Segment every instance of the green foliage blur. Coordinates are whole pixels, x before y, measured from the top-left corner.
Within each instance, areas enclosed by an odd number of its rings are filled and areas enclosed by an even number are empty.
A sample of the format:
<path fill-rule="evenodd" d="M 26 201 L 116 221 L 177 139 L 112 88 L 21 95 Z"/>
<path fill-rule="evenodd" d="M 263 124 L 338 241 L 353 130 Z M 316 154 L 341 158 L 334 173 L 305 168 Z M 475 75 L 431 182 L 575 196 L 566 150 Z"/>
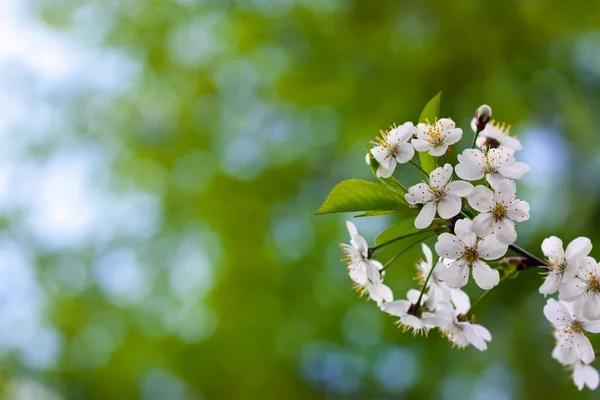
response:
<path fill-rule="evenodd" d="M 10 58 L 21 51 L 0 52 L 4 104 L 22 104 L 24 110 L 4 138 L 9 149 L 21 149 L 1 164 L 12 168 L 27 162 L 39 169 L 19 169 L 2 195 L 28 199 L 28 207 L 2 208 L 1 271 L 15 271 L 22 263 L 8 263 L 26 253 L 39 311 L 20 312 L 31 299 L 25 292 L 13 302 L 13 312 L 0 326 L 3 394 L 8 399 L 292 399 L 320 398 L 383 399 L 469 399 L 594 398 L 589 391 L 578 392 L 566 371 L 550 357 L 554 338 L 541 310 L 546 299 L 536 291 L 543 280 L 531 269 L 502 284 L 478 306 L 478 322 L 489 328 L 494 338 L 486 352 L 454 349 L 433 331 L 427 339 L 397 330 L 394 319 L 352 291 L 338 244 L 348 240 L 344 221 L 353 215 L 313 216 L 334 184 L 349 178 L 375 180 L 364 160 L 368 142 L 394 122 L 416 121 L 425 103 L 442 89 L 441 116 L 453 118 L 466 134 L 451 156 L 471 145 L 470 121 L 477 106 L 489 103 L 496 119 L 508 122 L 526 147 L 516 157 L 533 168 L 527 179 L 519 182 L 520 195 L 531 203 L 531 220 L 519 225 L 519 245 L 539 255 L 542 238 L 555 234 L 567 242 L 583 234 L 600 245 L 600 137 L 595 122 L 600 104 L 600 14 L 595 1 L 522 1 L 211 0 L 9 0 L 6 16 L 12 7 L 26 10 L 23 19 L 49 43 L 18 34 L 11 49 L 27 48 L 31 65 L 42 65 L 33 72 Z M 385 279 L 399 299 L 414 286 L 414 264 L 420 255 L 418 245 L 391 266 Z M 86 170 L 83 196 L 72 199 L 63 184 L 29 192 L 25 189 L 51 171 L 59 154 L 66 160 L 55 176 L 61 181 Z M 394 214 L 353 220 L 370 241 L 398 218 Z M 407 187 L 422 179 L 415 168 L 397 168 L 396 177 Z M 16 336 L 33 318 L 43 326 Z M 20 256 L 5 258 L 7 239 Z M 466 288 L 473 300 L 482 293 L 472 283 Z M 92 214 L 72 217 L 79 208 Z M 7 283 L 0 290 L 23 287 Z"/>

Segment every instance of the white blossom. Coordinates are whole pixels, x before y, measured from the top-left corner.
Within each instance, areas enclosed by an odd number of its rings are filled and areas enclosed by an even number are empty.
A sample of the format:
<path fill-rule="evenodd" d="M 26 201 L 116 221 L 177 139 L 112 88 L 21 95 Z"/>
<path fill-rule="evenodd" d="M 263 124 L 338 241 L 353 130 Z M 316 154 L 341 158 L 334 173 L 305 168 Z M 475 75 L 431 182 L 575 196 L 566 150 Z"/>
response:
<path fill-rule="evenodd" d="M 443 281 L 439 279 L 440 273 L 447 268 L 442 262 L 434 261 L 432 251 L 424 242 L 421 247 L 426 258 L 417 263 L 418 275 L 423 284 L 433 267 L 434 269 L 426 286 L 427 293 L 425 304 L 428 310 L 433 311 L 441 307 L 447 307 L 449 303 L 460 313 L 465 314 L 470 308 L 470 300 L 467 294 L 461 290 L 448 287 Z"/>
<path fill-rule="evenodd" d="M 600 381 L 600 376 L 597 370 L 591 366 L 587 365 L 580 361 L 577 361 L 574 366 L 572 378 L 579 391 L 581 391 L 586 385 L 589 389 L 594 390 L 597 388 Z"/>
<path fill-rule="evenodd" d="M 519 150 L 523 148 L 520 142 L 516 137 L 510 136 L 509 132 L 511 126 L 504 123 L 499 123 L 495 121 L 492 121 L 487 124 L 484 130 L 480 132 L 476 141 L 477 146 L 481 148 L 490 148 L 503 147 L 512 150 Z"/>
<path fill-rule="evenodd" d="M 383 266 L 379 261 L 368 259 L 368 245 L 365 239 L 359 235 L 355 226 L 352 222 L 347 221 L 347 228 L 351 239 L 349 244 L 340 244 L 345 254 L 345 259 L 348 263 L 347 267 L 349 275 L 354 283 L 354 286 L 361 294 L 368 293 L 370 298 L 379 305 L 385 302 L 393 300 L 393 295 L 391 289 L 384 284 L 380 272 Z"/>
<path fill-rule="evenodd" d="M 470 183 L 463 181 L 450 181 L 453 170 L 451 164 L 445 164 L 444 167 L 440 167 L 431 172 L 429 176 L 429 183 L 421 183 L 410 187 L 405 197 L 409 204 L 424 204 L 415 221 L 415 227 L 419 229 L 423 229 L 429 226 L 432 222 L 437 212 L 441 218 L 446 219 L 452 218 L 460 212 L 462 205 L 461 197 L 465 197 L 469 195 L 474 188 Z"/>
<path fill-rule="evenodd" d="M 492 183 L 493 191 L 484 186 L 477 186 L 469 196 L 468 201 L 472 208 L 481 213 L 473 219 L 472 228 L 475 233 L 480 237 L 485 237 L 491 234 L 495 234 L 496 238 L 503 244 L 509 245 L 515 242 L 517 238 L 517 234 L 515 228 L 517 222 L 521 222 L 529 219 L 529 213 L 530 207 L 527 201 L 516 199 L 516 185 L 514 181 L 505 179 Z"/>
<path fill-rule="evenodd" d="M 390 177 L 393 173 L 397 163 L 407 163 L 414 157 L 414 147 L 407 141 L 414 136 L 414 126 L 411 122 L 407 122 L 399 126 L 393 126 L 389 132 L 382 132 L 382 137 L 379 141 L 379 144 L 371 149 L 371 153 L 379 164 L 379 166 L 376 173 L 377 177 L 385 178 Z M 370 164 L 369 156 L 367 153 L 366 160 L 367 164 Z"/>
<path fill-rule="evenodd" d="M 590 239 L 583 237 L 579 237 L 572 241 L 567 247 L 566 251 L 563 250 L 563 244 L 562 240 L 554 236 L 552 236 L 543 240 L 541 247 L 543 252 L 549 263 L 548 269 L 549 271 L 542 286 L 538 289 L 541 294 L 554 294 L 558 289 L 560 284 L 574 278 L 577 271 L 577 266 L 581 259 L 589 255 L 592 249 L 592 245 Z"/>
<path fill-rule="evenodd" d="M 471 323 L 465 320 L 459 312 L 448 309 L 438 313 L 438 318 L 443 321 L 438 327 L 445 336 L 456 346 L 460 348 L 464 348 L 469 344 L 481 351 L 487 350 L 487 342 L 492 341 L 491 332 L 481 325 Z"/>
<path fill-rule="evenodd" d="M 580 260 L 577 266 L 576 275 L 574 278 L 562 283 L 559 287 L 560 299 L 568 302 L 579 301 L 582 311 L 582 315 L 589 320 L 600 320 L 600 266 L 594 258 L 588 256 Z"/>
<path fill-rule="evenodd" d="M 550 298 L 544 308 L 543 312 L 547 319 L 554 325 L 555 331 L 554 333 L 557 340 L 557 346 L 563 348 L 558 352 L 563 352 L 563 359 L 577 359 L 582 361 L 587 364 L 593 361 L 595 354 L 589 339 L 585 336 L 585 332 L 600 333 L 600 321 L 593 322 L 585 319 L 581 313 L 581 307 L 578 302 L 572 303 L 560 302 Z"/>
<path fill-rule="evenodd" d="M 434 325 L 432 320 L 427 318 L 424 320 L 415 315 L 415 307 L 420 295 L 420 291 L 412 289 L 407 294 L 407 300 L 397 300 L 385 303 L 380 306 L 381 310 L 389 314 L 399 317 L 398 324 L 403 327 L 403 331 L 412 330 L 414 335 L 426 333 Z M 421 300 L 424 301 L 425 297 Z"/>
<path fill-rule="evenodd" d="M 367 285 L 369 277 L 373 277 L 375 274 L 374 270 L 379 270 L 380 263 L 374 263 L 368 256 L 369 247 L 365 239 L 359 235 L 355 226 L 352 222 L 348 221 L 346 223 L 350 238 L 350 244 L 340 244 L 341 247 L 345 254 L 345 259 L 350 278 L 356 283 L 360 285 Z"/>
<path fill-rule="evenodd" d="M 438 157 L 445 154 L 449 145 L 452 145 L 458 142 L 462 137 L 462 129 L 456 127 L 455 123 L 450 118 L 442 118 L 434 124 L 426 123 L 419 123 L 416 127 L 416 138 L 411 141 L 416 151 L 423 152 L 427 151 L 430 155 Z"/>
<path fill-rule="evenodd" d="M 469 181 L 482 179 L 485 176 L 488 181 L 492 184 L 504 178 L 517 179 L 523 178 L 530 170 L 529 166 L 521 162 L 517 162 L 512 154 L 514 152 L 506 148 L 500 148 L 496 149 L 491 149 L 485 153 L 478 149 L 465 149 L 463 153 L 458 155 L 459 164 L 455 168 L 456 174 L 461 178 Z"/>
<path fill-rule="evenodd" d="M 469 267 L 472 267 L 473 278 L 479 287 L 488 291 L 499 283 L 499 272 L 491 268 L 484 260 L 494 260 L 500 258 L 506 253 L 508 246 L 499 242 L 493 234 L 479 240 L 472 230 L 472 222 L 468 219 L 462 219 L 456 222 L 454 229 L 455 234 L 443 233 L 439 236 L 435 248 L 436 252 L 442 257 L 453 260 L 445 270 L 441 270 L 440 277 L 449 287 L 460 288 L 468 283 Z"/>

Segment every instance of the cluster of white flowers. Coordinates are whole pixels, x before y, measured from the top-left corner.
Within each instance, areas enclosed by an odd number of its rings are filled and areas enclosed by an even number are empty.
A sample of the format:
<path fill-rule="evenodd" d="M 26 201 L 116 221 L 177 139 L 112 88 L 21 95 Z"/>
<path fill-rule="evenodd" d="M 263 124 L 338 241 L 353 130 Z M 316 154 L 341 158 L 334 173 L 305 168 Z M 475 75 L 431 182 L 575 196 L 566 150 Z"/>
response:
<path fill-rule="evenodd" d="M 475 324 L 469 296 L 460 289 L 467 284 L 470 274 L 481 289 L 490 290 L 500 283 L 500 270 L 507 277 L 524 268 L 539 267 L 549 271 L 539 292 L 549 295 L 559 291 L 559 300 L 549 299 L 543 313 L 554 325 L 557 344 L 551 356 L 573 371 L 573 379 L 580 391 L 585 385 L 594 390 L 598 386 L 599 374 L 590 364 L 596 357 L 585 332 L 600 333 L 600 265 L 590 256 L 591 244 L 587 238 L 576 238 L 564 252 L 561 240 L 553 236 L 542 243 L 542 250 L 548 261 L 543 261 L 517 246 L 516 224 L 529 219 L 529 203 L 518 198 L 515 180 L 523 178 L 529 171 L 528 165 L 515 161 L 514 152 L 522 148 L 518 139 L 509 135 L 509 126 L 491 121 L 491 109 L 485 105 L 478 109 L 472 124 L 475 135 L 472 147 L 458 154 L 456 166 L 445 161 L 449 146 L 458 144 L 464 133 L 451 119 L 445 118 L 417 125 L 407 122 L 383 133 L 366 156 L 366 162 L 376 168 L 376 177 L 383 179 L 391 177 L 398 164 L 413 163 L 428 177 L 404 191 L 404 197 L 411 207 L 420 209 L 414 223 L 415 229 L 437 233 L 435 256 L 427 245 L 422 244 L 424 259 L 417 262 L 417 276 L 421 288 L 409 290 L 405 299 L 395 300 L 393 292 L 383 281 L 387 268 L 395 259 L 389 260 L 385 268 L 373 253 L 387 243 L 370 248 L 351 221 L 347 223 L 351 244 L 342 244 L 350 277 L 361 294 L 367 294 L 383 311 L 399 318 L 398 324 L 406 330 L 425 334 L 435 328 L 459 349 L 470 345 L 483 351 L 491 340 L 491 333 L 481 325 Z M 437 167 L 428 174 L 412 160 L 419 153 L 427 153 Z M 519 256 L 497 261 L 510 249 Z M 513 261 L 514 269 L 506 268 Z"/>
<path fill-rule="evenodd" d="M 580 391 L 585 385 L 592 389 L 597 389 L 600 379 L 598 371 L 589 365 L 595 358 L 595 352 L 586 333 L 600 333 L 600 265 L 589 255 L 592 249 L 592 243 L 588 238 L 580 237 L 572 241 L 565 250 L 562 241 L 558 238 L 553 236 L 544 240 L 542 244 L 542 250 L 548 261 L 548 273 L 544 282 L 539 290 L 541 294 L 550 295 L 558 292 L 558 299 L 550 298 L 544 308 L 544 314 L 554 327 L 554 336 L 556 340 L 556 345 L 551 356 L 563 365 L 573 370 L 572 378 Z"/>

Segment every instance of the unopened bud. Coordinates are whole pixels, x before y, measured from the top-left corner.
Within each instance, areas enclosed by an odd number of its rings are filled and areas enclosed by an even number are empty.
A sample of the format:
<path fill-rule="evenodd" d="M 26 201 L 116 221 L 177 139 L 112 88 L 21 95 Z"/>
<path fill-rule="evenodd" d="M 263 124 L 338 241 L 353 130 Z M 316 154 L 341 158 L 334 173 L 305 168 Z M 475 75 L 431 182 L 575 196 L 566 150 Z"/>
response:
<path fill-rule="evenodd" d="M 475 115 L 477 131 L 479 132 L 485 129 L 485 127 L 491 119 L 492 115 L 492 109 L 488 105 L 484 104 L 477 109 Z"/>

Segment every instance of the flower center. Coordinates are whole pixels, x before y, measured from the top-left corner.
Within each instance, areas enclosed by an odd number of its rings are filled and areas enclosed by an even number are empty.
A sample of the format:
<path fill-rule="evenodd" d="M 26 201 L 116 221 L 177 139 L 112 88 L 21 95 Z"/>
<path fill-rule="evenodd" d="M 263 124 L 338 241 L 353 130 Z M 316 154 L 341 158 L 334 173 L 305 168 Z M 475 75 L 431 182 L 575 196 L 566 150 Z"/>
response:
<path fill-rule="evenodd" d="M 496 203 L 493 207 L 491 211 L 491 213 L 493 217 L 496 221 L 498 221 L 505 218 L 507 214 L 507 209 L 504 204 L 500 203 Z"/>
<path fill-rule="evenodd" d="M 573 321 L 567 329 L 569 331 L 580 334 L 584 333 L 584 329 L 582 323 L 578 321 Z"/>
<path fill-rule="evenodd" d="M 446 188 L 443 186 L 430 186 L 430 190 L 435 201 L 439 201 L 440 199 L 446 195 Z"/>
<path fill-rule="evenodd" d="M 600 292 L 600 279 L 595 275 L 591 275 L 588 281 L 588 285 L 587 290 L 589 292 Z"/>
<path fill-rule="evenodd" d="M 463 256 L 466 261 L 470 263 L 476 261 L 478 258 L 478 253 L 477 249 L 473 247 L 469 247 L 465 246 L 463 252 Z"/>

